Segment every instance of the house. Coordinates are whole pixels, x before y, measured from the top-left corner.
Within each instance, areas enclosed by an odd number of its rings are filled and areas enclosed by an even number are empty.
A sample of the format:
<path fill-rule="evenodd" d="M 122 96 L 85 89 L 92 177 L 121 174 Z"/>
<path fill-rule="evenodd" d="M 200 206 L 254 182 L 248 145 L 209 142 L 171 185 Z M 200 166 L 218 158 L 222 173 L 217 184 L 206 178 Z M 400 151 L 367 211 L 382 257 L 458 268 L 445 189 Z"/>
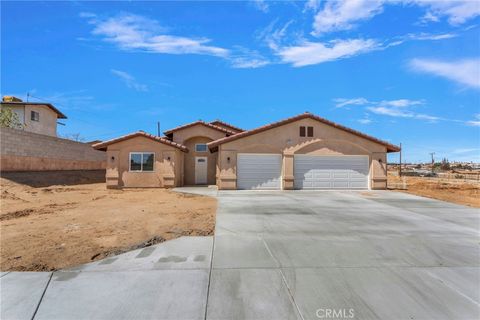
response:
<path fill-rule="evenodd" d="M 45 135 L 56 137 L 57 135 L 57 119 L 66 119 L 66 116 L 50 103 L 24 102 L 20 99 L 10 96 L 3 96 L 1 104 L 1 108 L 9 108 L 17 114 L 20 125 L 19 129 L 30 132 Z"/>
<path fill-rule="evenodd" d="M 95 149 L 107 151 L 107 188 L 135 187 L 172 187 L 188 185 L 217 185 L 219 190 L 238 189 L 265 189 L 270 190 L 287 189 L 385 189 L 387 180 L 386 161 L 387 153 L 400 151 L 399 147 L 309 113 L 304 113 L 299 115 L 247 131 L 218 120 L 211 122 L 198 121 L 165 131 L 165 137 L 154 136 L 141 131 L 107 141 L 95 144 Z"/>

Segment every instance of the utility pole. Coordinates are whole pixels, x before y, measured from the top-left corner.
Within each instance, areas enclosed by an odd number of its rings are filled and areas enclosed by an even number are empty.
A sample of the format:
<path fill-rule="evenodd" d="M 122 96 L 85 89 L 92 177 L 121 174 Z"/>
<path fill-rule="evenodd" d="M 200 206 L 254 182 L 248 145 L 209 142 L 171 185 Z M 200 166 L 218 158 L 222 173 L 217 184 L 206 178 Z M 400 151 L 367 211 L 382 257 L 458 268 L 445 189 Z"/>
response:
<path fill-rule="evenodd" d="M 435 152 L 429 153 L 431 156 L 431 162 L 432 166 L 431 168 L 431 172 L 434 173 L 434 158 Z"/>
<path fill-rule="evenodd" d="M 399 177 L 403 176 L 402 175 L 402 143 L 400 143 L 400 148 L 399 163 Z"/>
<path fill-rule="evenodd" d="M 157 136 L 160 136 L 160 123 L 158 120 L 157 125 Z"/>

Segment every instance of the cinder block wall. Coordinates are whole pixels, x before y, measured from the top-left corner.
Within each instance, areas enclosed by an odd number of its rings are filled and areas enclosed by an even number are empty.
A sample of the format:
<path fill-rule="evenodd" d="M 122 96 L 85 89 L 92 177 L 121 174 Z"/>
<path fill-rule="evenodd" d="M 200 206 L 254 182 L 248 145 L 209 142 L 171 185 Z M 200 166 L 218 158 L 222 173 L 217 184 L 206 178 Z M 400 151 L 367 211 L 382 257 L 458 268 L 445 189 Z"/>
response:
<path fill-rule="evenodd" d="M 102 151 L 98 151 L 94 149 L 88 144 L 50 136 L 42 135 L 15 129 L 7 128 L 0 128 L 0 171 L 35 171 L 58 170 L 97 170 L 106 168 L 106 153 Z"/>

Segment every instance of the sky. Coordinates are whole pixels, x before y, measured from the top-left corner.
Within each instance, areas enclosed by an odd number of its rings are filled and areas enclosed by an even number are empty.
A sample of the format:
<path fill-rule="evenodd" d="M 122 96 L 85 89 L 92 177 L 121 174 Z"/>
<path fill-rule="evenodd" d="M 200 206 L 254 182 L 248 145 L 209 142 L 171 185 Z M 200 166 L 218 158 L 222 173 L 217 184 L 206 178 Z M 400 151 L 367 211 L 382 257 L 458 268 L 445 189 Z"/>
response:
<path fill-rule="evenodd" d="M 156 134 L 158 121 L 162 131 L 200 119 L 207 121 L 219 119 L 245 129 L 250 129 L 307 111 L 394 144 L 402 143 L 404 160 L 408 162 L 430 162 L 430 153 L 435 152 L 436 159 L 447 158 L 451 161 L 480 161 L 480 1 L 357 0 L 353 1 L 249 1 L 203 2 L 131 1 L 87 2 L 71 1 L 1 2 L 1 95 L 14 95 L 31 101 L 52 103 L 68 116 L 58 130 L 61 136 L 79 135 L 86 140 L 105 140 L 140 130 Z M 398 154 L 389 154 L 389 161 L 398 161 Z"/>

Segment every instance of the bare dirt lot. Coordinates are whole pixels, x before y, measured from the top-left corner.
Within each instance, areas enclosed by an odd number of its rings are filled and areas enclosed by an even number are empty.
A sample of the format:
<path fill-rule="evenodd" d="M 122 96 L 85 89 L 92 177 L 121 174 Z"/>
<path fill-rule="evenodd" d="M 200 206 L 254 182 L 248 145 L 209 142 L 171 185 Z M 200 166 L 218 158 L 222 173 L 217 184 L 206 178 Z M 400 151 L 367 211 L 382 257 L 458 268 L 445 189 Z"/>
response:
<path fill-rule="evenodd" d="M 104 183 L 90 183 L 83 181 L 79 184 L 47 186 L 48 176 L 32 177 L 22 176 L 14 181 L 0 177 L 1 195 L 0 226 L 1 260 L 0 265 L 1 271 L 14 270 L 27 271 L 54 270 L 89 262 L 136 248 L 149 245 L 185 235 L 212 235 L 214 229 L 216 205 L 216 199 L 202 196 L 180 194 L 166 189 L 145 189 L 107 190 Z"/>
<path fill-rule="evenodd" d="M 406 190 L 397 190 L 417 195 L 441 200 L 468 206 L 480 208 L 480 186 L 478 183 L 462 181 L 463 180 L 445 180 L 436 178 L 414 177 L 400 177 L 388 174 L 389 187 L 393 186 L 393 190 L 402 186 L 402 181 L 405 181 Z"/>

